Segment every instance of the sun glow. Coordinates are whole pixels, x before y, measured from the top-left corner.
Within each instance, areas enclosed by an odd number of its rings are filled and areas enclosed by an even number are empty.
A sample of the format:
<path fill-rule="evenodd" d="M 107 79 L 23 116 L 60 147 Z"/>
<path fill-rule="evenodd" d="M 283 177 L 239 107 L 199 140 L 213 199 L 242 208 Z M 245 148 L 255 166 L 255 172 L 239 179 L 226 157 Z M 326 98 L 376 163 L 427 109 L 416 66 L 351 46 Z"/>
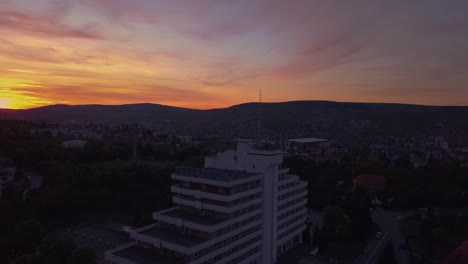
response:
<path fill-rule="evenodd" d="M 0 99 L 0 109 L 4 109 L 9 108 L 9 105 L 8 100 L 1 98 Z"/>

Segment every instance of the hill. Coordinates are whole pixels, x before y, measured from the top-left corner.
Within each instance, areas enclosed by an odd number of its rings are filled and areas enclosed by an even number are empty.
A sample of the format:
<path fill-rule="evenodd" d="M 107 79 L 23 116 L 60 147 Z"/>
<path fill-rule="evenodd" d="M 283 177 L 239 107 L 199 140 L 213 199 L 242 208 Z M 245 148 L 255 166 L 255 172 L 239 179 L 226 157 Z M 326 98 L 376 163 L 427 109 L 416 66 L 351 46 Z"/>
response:
<path fill-rule="evenodd" d="M 51 121 L 64 121 L 117 123 L 143 123 L 155 128 L 181 132 L 189 132 L 195 134 L 218 133 L 226 135 L 254 136 L 258 128 L 259 113 L 261 113 L 262 126 L 264 133 L 281 134 L 290 136 L 311 135 L 326 137 L 349 133 L 371 134 L 434 133 L 444 133 L 454 130 L 466 131 L 468 127 L 468 107 L 446 106 L 432 106 L 374 103 L 347 103 L 323 101 L 292 101 L 277 103 L 247 103 L 219 109 L 203 110 L 198 110 L 154 104 L 139 104 L 110 106 L 102 105 L 80 105 L 76 106 L 62 105 L 49 106 L 26 110 L 0 110 L 0 118 Z"/>

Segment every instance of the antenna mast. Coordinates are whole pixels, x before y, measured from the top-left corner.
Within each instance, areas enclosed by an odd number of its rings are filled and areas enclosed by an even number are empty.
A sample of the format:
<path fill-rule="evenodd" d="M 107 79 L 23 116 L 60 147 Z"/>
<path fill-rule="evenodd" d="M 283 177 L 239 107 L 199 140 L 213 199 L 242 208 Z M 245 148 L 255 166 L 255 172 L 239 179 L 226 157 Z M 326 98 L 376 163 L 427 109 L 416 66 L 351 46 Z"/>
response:
<path fill-rule="evenodd" d="M 261 139 L 261 130 L 262 114 L 262 110 L 261 106 L 262 102 L 262 90 L 260 87 L 259 92 L 259 99 L 258 116 L 258 140 L 260 143 Z"/>

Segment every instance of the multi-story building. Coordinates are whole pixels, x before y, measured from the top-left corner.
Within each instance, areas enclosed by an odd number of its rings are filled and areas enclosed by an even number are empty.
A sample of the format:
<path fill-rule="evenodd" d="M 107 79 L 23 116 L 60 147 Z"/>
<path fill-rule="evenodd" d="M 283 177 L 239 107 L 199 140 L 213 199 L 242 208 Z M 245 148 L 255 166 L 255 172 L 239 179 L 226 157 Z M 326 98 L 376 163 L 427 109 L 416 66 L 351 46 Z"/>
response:
<path fill-rule="evenodd" d="M 139 263 L 275 263 L 278 256 L 301 242 L 302 233 L 306 227 L 307 183 L 299 180 L 298 176 L 290 175 L 288 168 L 282 167 L 283 155 L 281 149 L 251 141 L 238 141 L 236 150 L 229 150 L 205 159 L 205 168 L 177 167 L 171 177 L 174 182 L 172 186 L 174 207 L 152 214 L 157 223 L 133 231 L 130 236 L 136 241 L 106 252 L 106 259 L 112 263 L 120 264 Z"/>

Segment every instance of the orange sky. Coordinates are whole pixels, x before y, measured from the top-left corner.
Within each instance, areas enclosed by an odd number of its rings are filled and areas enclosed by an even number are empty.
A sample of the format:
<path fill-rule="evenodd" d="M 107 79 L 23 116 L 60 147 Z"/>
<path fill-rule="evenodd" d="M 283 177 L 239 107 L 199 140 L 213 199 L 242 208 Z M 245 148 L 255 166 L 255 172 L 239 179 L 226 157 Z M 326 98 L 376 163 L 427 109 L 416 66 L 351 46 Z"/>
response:
<path fill-rule="evenodd" d="M 124 1 L 90 0 L 57 1 L 53 0 L 3 0 L 0 9 L 0 108 L 28 108 L 52 104 L 122 104 L 147 102 L 202 109 L 221 107 L 258 100 L 258 89 L 263 89 L 263 101 L 316 100 L 390 102 L 443 105 L 468 105 L 468 52 L 468 18 L 463 11 L 468 9 L 468 2 L 452 0 L 442 2 L 433 0 L 408 2 L 401 0 L 382 2 L 367 0 L 351 3 L 333 0 L 297 1 L 293 4 L 278 0 L 220 1 L 204 0 L 176 4 L 168 0 L 146 0 Z"/>

